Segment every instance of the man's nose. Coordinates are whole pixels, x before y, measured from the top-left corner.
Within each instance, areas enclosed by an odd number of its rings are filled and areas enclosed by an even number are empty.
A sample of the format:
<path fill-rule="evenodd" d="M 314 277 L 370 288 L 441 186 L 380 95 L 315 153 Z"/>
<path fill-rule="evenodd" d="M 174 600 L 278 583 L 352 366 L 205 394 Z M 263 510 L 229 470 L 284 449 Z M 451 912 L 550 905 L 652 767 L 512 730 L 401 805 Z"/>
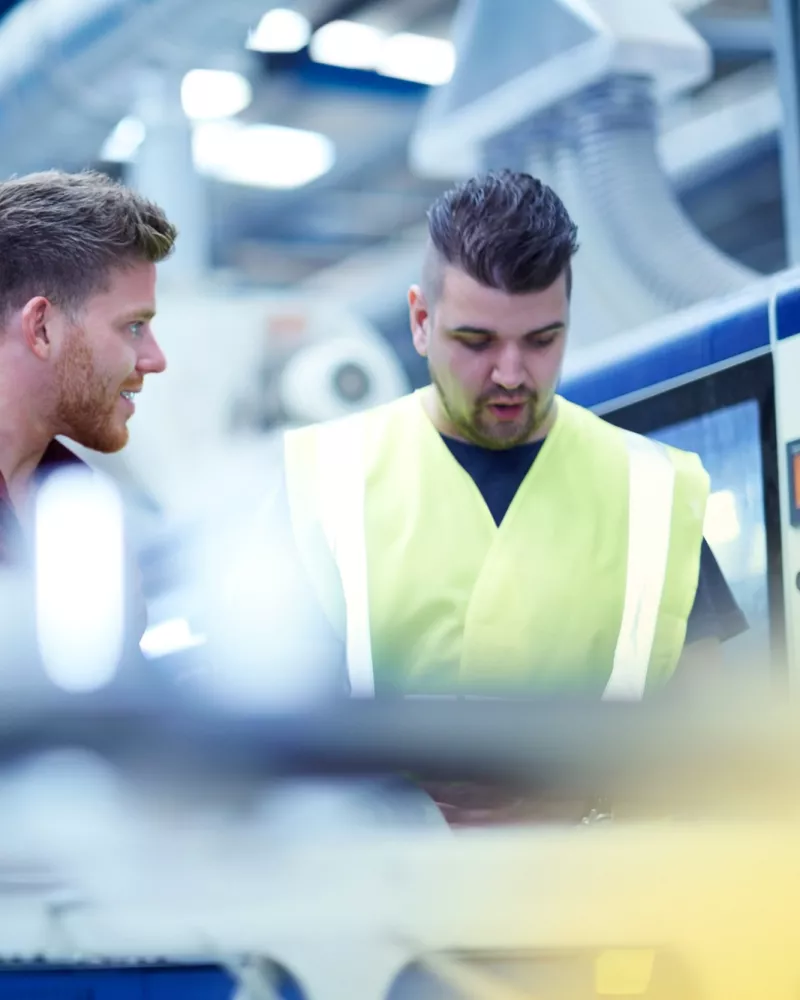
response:
<path fill-rule="evenodd" d="M 501 347 L 499 356 L 497 358 L 492 378 L 495 384 L 504 389 L 511 390 L 519 388 L 525 382 L 525 374 L 521 349 L 516 343 L 506 343 Z"/>
<path fill-rule="evenodd" d="M 167 364 L 166 357 L 152 333 L 149 337 L 140 354 L 137 369 L 144 374 L 156 374 L 165 371 Z"/>

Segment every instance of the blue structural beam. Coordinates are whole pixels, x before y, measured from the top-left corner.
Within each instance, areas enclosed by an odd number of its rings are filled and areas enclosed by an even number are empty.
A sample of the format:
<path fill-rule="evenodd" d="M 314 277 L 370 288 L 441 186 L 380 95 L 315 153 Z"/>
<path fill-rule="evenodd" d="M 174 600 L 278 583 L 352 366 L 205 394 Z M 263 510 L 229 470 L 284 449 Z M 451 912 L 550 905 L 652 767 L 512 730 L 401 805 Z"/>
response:
<path fill-rule="evenodd" d="M 20 0 L 0 0 L 0 20 L 14 7 L 15 7 Z"/>
<path fill-rule="evenodd" d="M 593 407 L 627 395 L 644 391 L 671 380 L 701 372 L 761 348 L 767 349 L 770 341 L 768 304 L 764 302 L 745 311 L 713 321 L 666 342 L 650 346 L 628 356 L 566 380 L 562 392 L 566 397 L 583 406 Z"/>
<path fill-rule="evenodd" d="M 717 368 L 739 363 L 759 352 L 768 352 L 772 342 L 800 335 L 800 272 L 791 282 L 777 292 L 755 292 L 747 301 L 734 306 L 722 303 L 717 313 L 694 322 L 688 317 L 676 316 L 674 327 L 668 335 L 652 338 L 645 329 L 632 342 L 629 350 L 609 354 L 599 353 L 594 362 L 572 372 L 567 370 L 561 389 L 563 396 L 583 406 L 598 407 L 636 394 L 656 392 L 665 383 L 702 377 Z M 774 316 L 774 330 L 770 327 Z"/>
<path fill-rule="evenodd" d="M 787 252 L 789 265 L 800 264 L 800 70 L 798 64 L 800 56 L 800 0 L 771 0 L 774 26 L 775 55 L 777 75 L 783 112 L 783 123 L 781 135 L 781 165 Z"/>

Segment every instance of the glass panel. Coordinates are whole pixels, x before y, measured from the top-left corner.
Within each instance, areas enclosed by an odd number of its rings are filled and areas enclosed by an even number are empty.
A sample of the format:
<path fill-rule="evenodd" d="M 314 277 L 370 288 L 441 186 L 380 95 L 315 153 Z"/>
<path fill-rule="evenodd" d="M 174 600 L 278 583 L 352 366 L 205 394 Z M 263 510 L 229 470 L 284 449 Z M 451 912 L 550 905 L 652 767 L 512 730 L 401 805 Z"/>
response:
<path fill-rule="evenodd" d="M 672 446 L 698 454 L 711 478 L 711 491 L 705 533 L 729 585 L 750 626 L 748 632 L 724 644 L 725 658 L 732 663 L 751 664 L 755 658 L 766 667 L 770 650 L 769 617 L 767 582 L 767 552 L 759 413 L 758 403 L 753 399 L 739 404 L 717 410 L 652 433 L 650 437 Z"/>

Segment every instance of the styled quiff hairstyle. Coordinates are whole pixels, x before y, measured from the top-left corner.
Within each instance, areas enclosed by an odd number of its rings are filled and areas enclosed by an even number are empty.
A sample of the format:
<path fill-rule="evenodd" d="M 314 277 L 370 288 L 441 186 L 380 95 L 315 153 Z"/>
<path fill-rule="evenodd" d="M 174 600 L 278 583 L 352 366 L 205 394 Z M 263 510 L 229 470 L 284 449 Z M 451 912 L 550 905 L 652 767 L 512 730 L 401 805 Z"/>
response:
<path fill-rule="evenodd" d="M 568 293 L 571 289 L 571 261 L 578 248 L 577 228 L 560 199 L 551 188 L 529 174 L 505 170 L 474 177 L 444 192 L 433 204 L 427 213 L 429 237 L 424 268 L 423 287 L 430 303 L 434 303 L 440 294 L 445 264 L 456 267 L 484 286 L 514 294 L 541 291 L 551 286 L 562 273 L 566 274 Z"/>
<path fill-rule="evenodd" d="M 112 271 L 141 262 L 159 263 L 171 254 L 178 231 L 158 206 L 102 173 L 89 171 L 73 174 L 56 171 L 46 171 L 0 182 L 0 324 L 33 297 L 42 295 L 67 312 L 77 312 L 89 297 L 106 289 Z"/>

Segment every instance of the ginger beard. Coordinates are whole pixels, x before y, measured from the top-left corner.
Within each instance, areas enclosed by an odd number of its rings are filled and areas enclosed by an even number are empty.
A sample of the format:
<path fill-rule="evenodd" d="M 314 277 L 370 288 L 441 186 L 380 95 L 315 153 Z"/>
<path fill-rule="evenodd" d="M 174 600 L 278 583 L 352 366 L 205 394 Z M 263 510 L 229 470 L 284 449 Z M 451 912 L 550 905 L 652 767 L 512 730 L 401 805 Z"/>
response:
<path fill-rule="evenodd" d="M 59 432 L 87 448 L 104 453 L 113 453 L 124 447 L 128 440 L 127 417 L 120 394 L 131 373 L 122 378 L 117 375 L 106 375 L 99 371 L 86 332 L 77 326 L 71 334 L 68 346 L 56 363 L 56 398 L 55 417 Z"/>

